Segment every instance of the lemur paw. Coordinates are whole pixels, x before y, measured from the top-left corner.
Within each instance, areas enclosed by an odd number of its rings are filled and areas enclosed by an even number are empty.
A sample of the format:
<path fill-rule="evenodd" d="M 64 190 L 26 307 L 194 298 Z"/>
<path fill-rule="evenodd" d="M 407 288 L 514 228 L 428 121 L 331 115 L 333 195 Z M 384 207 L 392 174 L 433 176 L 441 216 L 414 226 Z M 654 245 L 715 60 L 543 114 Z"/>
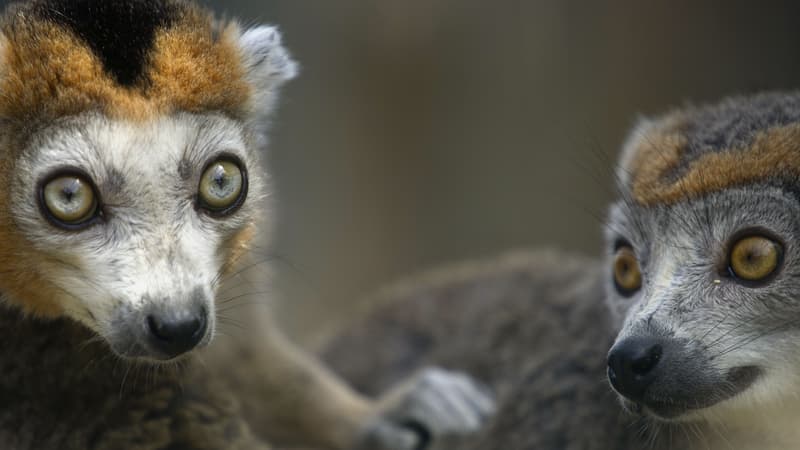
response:
<path fill-rule="evenodd" d="M 495 408 L 494 401 L 486 388 L 465 374 L 436 368 L 426 368 L 407 382 L 390 391 L 379 403 L 379 412 L 375 424 L 368 432 L 362 448 L 379 450 L 424 450 L 435 438 L 447 435 L 465 434 L 477 431 L 493 413 Z"/>

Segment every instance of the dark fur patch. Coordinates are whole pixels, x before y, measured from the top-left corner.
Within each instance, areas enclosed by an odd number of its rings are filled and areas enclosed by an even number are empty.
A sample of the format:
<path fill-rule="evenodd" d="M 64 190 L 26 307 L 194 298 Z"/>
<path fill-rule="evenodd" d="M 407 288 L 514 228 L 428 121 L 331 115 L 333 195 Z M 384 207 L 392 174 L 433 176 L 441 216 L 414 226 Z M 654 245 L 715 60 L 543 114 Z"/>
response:
<path fill-rule="evenodd" d="M 127 178 L 123 172 L 113 167 L 106 168 L 106 178 L 103 183 L 102 190 L 108 195 L 120 195 L 124 190 L 124 188 L 127 183 Z"/>
<path fill-rule="evenodd" d="M 112 117 L 140 120 L 175 111 L 197 112 L 214 110 L 237 116 L 248 113 L 252 91 L 245 74 L 238 42 L 240 30 L 235 23 L 216 20 L 208 10 L 183 0 L 36 0 L 11 6 L 0 19 L 3 38 L 0 55 L 3 72 L 0 82 L 0 118 L 16 121 L 25 127 L 92 110 L 98 110 Z"/>
<path fill-rule="evenodd" d="M 192 162 L 188 158 L 184 158 L 180 160 L 178 167 L 178 172 L 179 176 L 183 181 L 187 181 L 191 178 L 193 174 L 194 166 Z"/>
<path fill-rule="evenodd" d="M 687 161 L 686 149 L 690 147 L 685 135 L 678 133 L 651 133 L 640 146 L 630 169 L 633 176 L 631 190 L 636 201 L 644 205 L 669 204 L 736 186 L 768 181 L 781 184 L 795 183 L 800 175 L 800 153 L 797 146 L 800 141 L 800 122 L 789 125 L 771 128 L 755 133 L 747 147 L 719 150 L 705 153 Z M 679 172 L 675 171 L 682 163 L 686 167 Z"/>
<path fill-rule="evenodd" d="M 783 184 L 797 183 L 800 171 L 800 92 L 776 92 L 747 97 L 730 98 L 713 105 L 686 108 L 667 115 L 658 121 L 636 144 L 635 153 L 625 168 L 632 176 L 630 188 L 635 199 L 642 204 L 670 203 L 739 185 L 768 180 L 779 180 Z"/>
<path fill-rule="evenodd" d="M 174 22 L 180 11 L 179 4 L 166 0 L 130 0 L 126 1 L 108 0 L 43 0 L 35 6 L 35 12 L 44 19 L 54 22 L 69 29 L 87 44 L 100 59 L 106 71 L 111 74 L 118 83 L 124 86 L 132 86 L 142 79 L 149 55 L 154 45 L 156 32 L 160 29 L 167 28 Z"/>
<path fill-rule="evenodd" d="M 695 159 L 705 153 L 749 147 L 758 133 L 771 128 L 781 127 L 800 121 L 800 92 L 772 92 L 746 97 L 734 97 L 726 99 L 716 104 L 690 108 L 685 112 L 686 122 L 683 131 L 690 145 L 686 150 L 687 159 Z"/>

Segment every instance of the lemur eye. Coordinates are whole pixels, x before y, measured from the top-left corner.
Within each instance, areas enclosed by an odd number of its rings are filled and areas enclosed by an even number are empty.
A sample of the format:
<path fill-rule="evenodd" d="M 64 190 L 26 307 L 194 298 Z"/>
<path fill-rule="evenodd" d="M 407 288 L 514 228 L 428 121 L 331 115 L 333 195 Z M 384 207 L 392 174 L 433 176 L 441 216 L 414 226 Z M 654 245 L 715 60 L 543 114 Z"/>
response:
<path fill-rule="evenodd" d="M 780 244 L 769 238 L 764 236 L 755 235 L 742 238 L 736 242 L 730 250 L 729 261 L 729 270 L 732 275 L 739 279 L 747 281 L 761 281 L 765 279 L 775 272 L 781 262 L 782 256 L 782 248 Z"/>
<path fill-rule="evenodd" d="M 201 177 L 198 192 L 198 206 L 214 216 L 221 216 L 231 214 L 244 202 L 247 190 L 247 179 L 246 172 L 237 159 L 226 157 L 211 162 L 206 168 Z"/>
<path fill-rule="evenodd" d="M 78 174 L 59 174 L 45 182 L 40 189 L 40 202 L 47 219 L 55 225 L 67 229 L 77 229 L 89 224 L 97 215 L 99 210 L 97 197 L 92 182 L 85 176 Z"/>
<path fill-rule="evenodd" d="M 627 245 L 622 245 L 615 253 L 613 266 L 615 286 L 620 293 L 625 296 L 630 296 L 641 288 L 642 282 L 642 276 L 637 258 L 632 248 Z"/>

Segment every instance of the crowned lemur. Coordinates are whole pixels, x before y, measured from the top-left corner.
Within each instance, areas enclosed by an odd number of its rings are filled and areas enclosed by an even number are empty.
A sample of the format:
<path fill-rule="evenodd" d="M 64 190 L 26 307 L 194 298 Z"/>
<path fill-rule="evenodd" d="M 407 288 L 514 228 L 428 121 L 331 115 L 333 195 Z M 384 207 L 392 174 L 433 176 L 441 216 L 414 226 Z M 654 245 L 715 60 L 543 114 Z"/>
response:
<path fill-rule="evenodd" d="M 605 257 L 600 261 L 553 251 L 520 253 L 493 260 L 444 269 L 384 291 L 375 310 L 330 342 L 324 354 L 333 367 L 365 392 L 377 392 L 424 365 L 433 364 L 474 373 L 499 395 L 499 412 L 480 436 L 444 443 L 440 448 L 486 450 L 564 449 L 710 449 L 755 450 L 800 448 L 800 195 L 800 92 L 779 92 L 723 100 L 716 104 L 681 108 L 656 119 L 640 121 L 624 144 L 616 175 L 618 198 L 610 207 L 605 230 Z"/>
<path fill-rule="evenodd" d="M 34 0 L 9 6 L 0 20 L 0 172 L 5 184 L 0 196 L 0 447 L 4 450 L 90 450 L 267 449 L 270 444 L 305 445 L 331 449 L 419 450 L 441 436 L 476 430 L 493 408 L 491 396 L 464 374 L 428 368 L 409 378 L 374 401 L 354 392 L 313 359 L 288 344 L 262 310 L 248 309 L 249 331 L 225 347 L 215 337 L 221 320 L 237 320 L 221 286 L 251 254 L 250 243 L 262 218 L 273 218 L 266 202 L 270 191 L 261 166 L 267 120 L 280 86 L 297 72 L 274 27 L 240 27 L 237 22 L 217 19 L 203 8 L 182 0 Z"/>

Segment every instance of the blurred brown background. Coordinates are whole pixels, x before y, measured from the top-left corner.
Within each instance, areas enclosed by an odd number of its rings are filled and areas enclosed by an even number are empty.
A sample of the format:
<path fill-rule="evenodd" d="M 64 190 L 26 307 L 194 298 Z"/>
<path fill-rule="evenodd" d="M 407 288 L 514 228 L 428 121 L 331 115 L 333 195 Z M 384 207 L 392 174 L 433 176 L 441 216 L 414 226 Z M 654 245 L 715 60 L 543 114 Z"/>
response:
<path fill-rule="evenodd" d="M 217 10 L 250 22 L 279 24 L 288 46 L 302 66 L 301 76 L 286 88 L 274 124 L 268 160 L 275 186 L 277 232 L 271 244 L 275 276 L 269 289 L 286 330 L 308 345 L 328 327 L 346 318 L 361 297 L 393 279 L 450 261 L 484 257 L 519 247 L 556 246 L 592 254 L 600 250 L 600 221 L 612 193 L 609 171 L 625 132 L 639 114 L 654 114 L 687 101 L 707 101 L 731 94 L 800 86 L 800 1 L 764 1 L 629 0 L 619 1 L 511 0 L 205 0 Z M 258 269 L 250 277 L 264 279 Z"/>
<path fill-rule="evenodd" d="M 450 261 L 488 256 L 519 247 L 556 246 L 594 254 L 600 250 L 600 220 L 612 193 L 609 170 L 627 129 L 639 114 L 654 114 L 687 101 L 710 101 L 729 94 L 800 87 L 800 2 L 699 1 L 427 0 L 289 0 L 255 1 L 240 0 L 214 3 L 214 8 L 254 21 L 278 24 L 303 71 L 285 92 L 275 123 L 269 160 L 276 187 L 277 234 L 273 242 L 279 312 L 288 331 L 308 344 L 325 328 L 345 318 L 359 298 L 393 279 Z"/>

